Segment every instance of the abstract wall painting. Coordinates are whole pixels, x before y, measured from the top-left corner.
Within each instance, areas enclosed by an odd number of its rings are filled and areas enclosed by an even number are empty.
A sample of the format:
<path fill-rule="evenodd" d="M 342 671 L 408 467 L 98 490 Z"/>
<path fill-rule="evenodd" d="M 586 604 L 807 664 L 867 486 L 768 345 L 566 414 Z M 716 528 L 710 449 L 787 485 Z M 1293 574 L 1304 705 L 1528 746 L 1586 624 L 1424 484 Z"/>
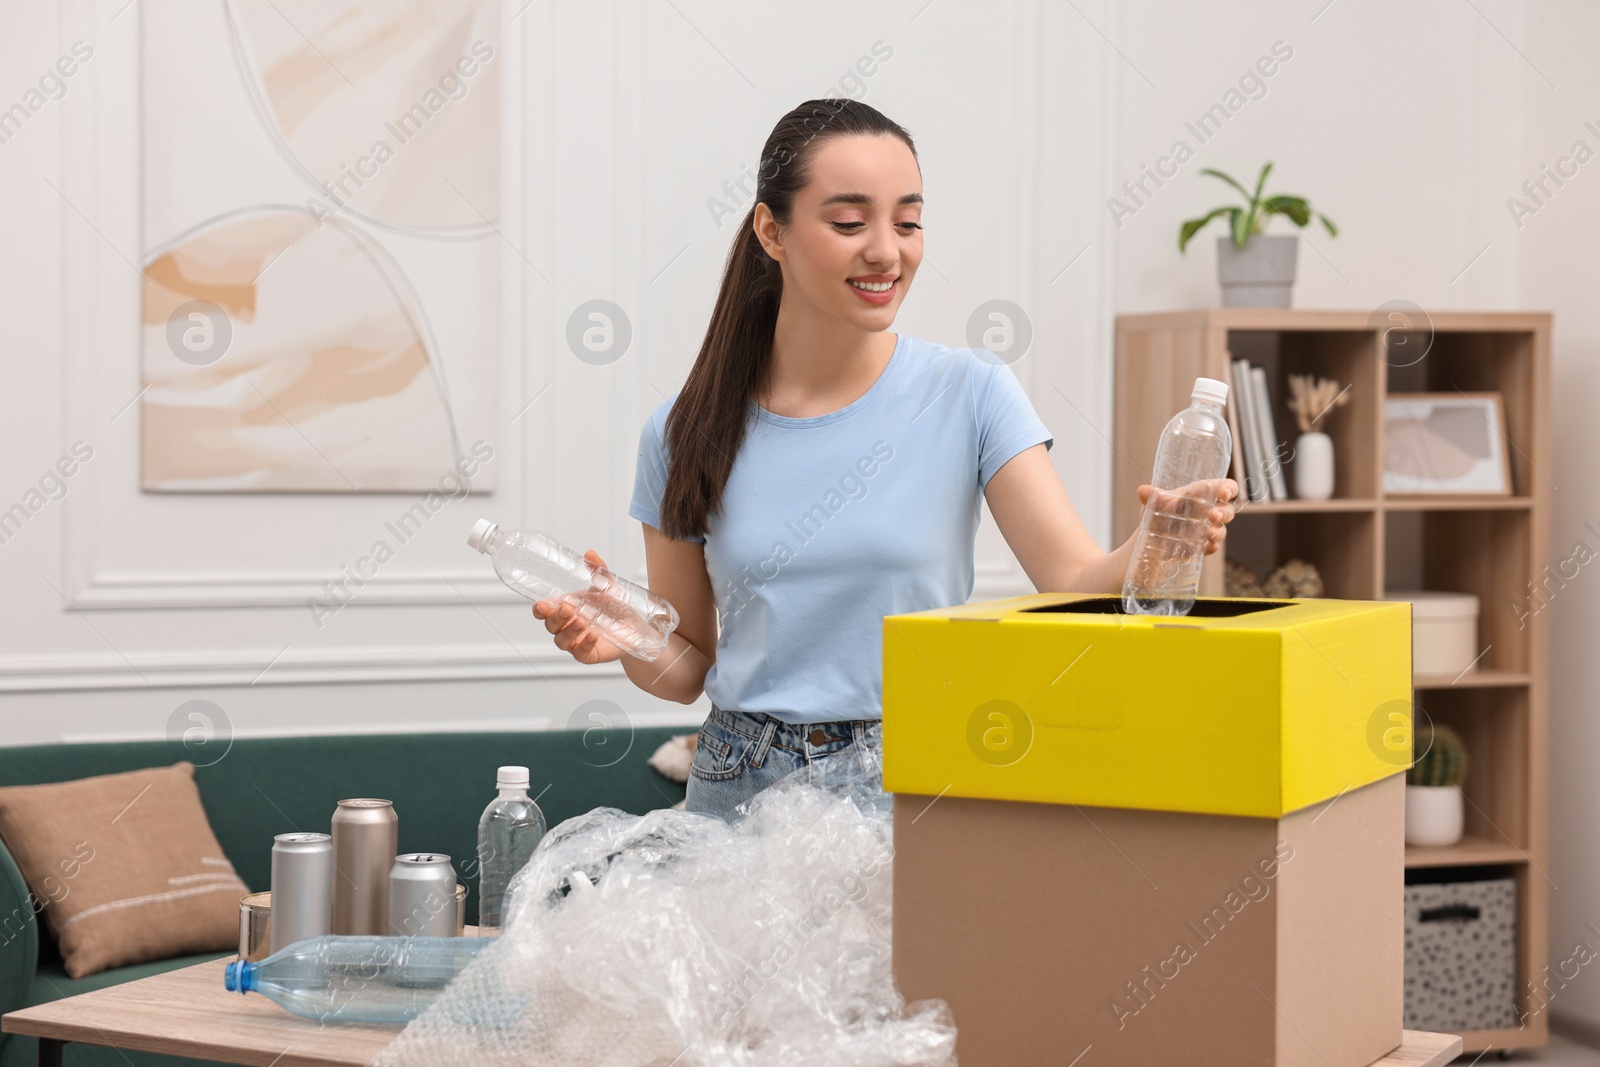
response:
<path fill-rule="evenodd" d="M 333 0 L 221 0 L 198 18 L 176 16 L 166 5 L 143 5 L 145 107 L 142 139 L 144 212 L 141 483 L 146 491 L 409 492 L 431 489 L 474 439 L 492 440 L 498 345 L 500 112 L 495 0 L 393 0 L 385 5 Z M 493 468 L 484 467 L 473 480 L 476 490 L 493 489 Z"/>

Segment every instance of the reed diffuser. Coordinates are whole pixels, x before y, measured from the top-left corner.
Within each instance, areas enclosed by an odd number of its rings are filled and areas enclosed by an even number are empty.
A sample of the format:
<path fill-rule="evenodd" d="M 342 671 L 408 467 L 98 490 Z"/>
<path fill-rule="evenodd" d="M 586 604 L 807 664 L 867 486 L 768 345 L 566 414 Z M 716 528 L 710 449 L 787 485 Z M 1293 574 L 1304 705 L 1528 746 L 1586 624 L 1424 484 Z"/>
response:
<path fill-rule="evenodd" d="M 1331 438 L 1317 426 L 1331 410 L 1346 403 L 1349 398 L 1349 387 L 1340 388 L 1339 383 L 1331 379 L 1314 377 L 1310 375 L 1288 375 L 1291 396 L 1287 405 L 1295 416 L 1301 432 L 1295 443 L 1293 470 L 1295 496 L 1301 499 L 1324 500 L 1333 496 L 1335 480 L 1334 451 Z"/>

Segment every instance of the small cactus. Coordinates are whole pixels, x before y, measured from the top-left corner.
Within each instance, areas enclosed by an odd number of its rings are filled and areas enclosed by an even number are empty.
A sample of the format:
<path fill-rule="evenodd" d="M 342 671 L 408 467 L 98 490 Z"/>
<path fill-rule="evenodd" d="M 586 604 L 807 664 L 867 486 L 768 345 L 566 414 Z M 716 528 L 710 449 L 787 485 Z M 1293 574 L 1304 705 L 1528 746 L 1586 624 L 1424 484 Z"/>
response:
<path fill-rule="evenodd" d="M 1468 756 L 1466 746 L 1458 734 L 1447 726 L 1436 724 L 1414 736 L 1414 752 L 1420 753 L 1407 772 L 1407 783 L 1411 785 L 1432 786 L 1462 786 L 1467 768 Z"/>

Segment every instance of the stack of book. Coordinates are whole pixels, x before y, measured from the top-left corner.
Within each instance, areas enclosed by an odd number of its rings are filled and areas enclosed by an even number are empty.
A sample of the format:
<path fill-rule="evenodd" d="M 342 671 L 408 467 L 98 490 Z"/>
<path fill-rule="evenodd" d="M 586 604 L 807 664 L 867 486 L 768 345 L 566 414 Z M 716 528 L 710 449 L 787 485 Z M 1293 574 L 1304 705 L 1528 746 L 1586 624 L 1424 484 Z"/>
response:
<path fill-rule="evenodd" d="M 1287 499 L 1289 494 L 1282 466 L 1288 450 L 1277 434 L 1270 391 L 1264 369 L 1243 359 L 1230 359 L 1228 364 L 1229 386 L 1227 417 L 1234 444 L 1232 476 L 1244 489 L 1246 498 L 1251 502 Z"/>

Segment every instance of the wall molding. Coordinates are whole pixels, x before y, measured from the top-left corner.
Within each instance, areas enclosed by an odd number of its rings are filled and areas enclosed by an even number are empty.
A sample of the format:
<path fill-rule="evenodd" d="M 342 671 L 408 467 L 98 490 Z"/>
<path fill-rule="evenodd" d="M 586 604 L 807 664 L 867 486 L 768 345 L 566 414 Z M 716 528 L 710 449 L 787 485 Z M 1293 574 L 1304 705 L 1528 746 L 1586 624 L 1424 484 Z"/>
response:
<path fill-rule="evenodd" d="M 432 720 L 338 725 L 325 727 L 231 728 L 231 740 L 242 740 L 318 737 L 456 734 L 469 733 L 496 733 L 519 734 L 573 729 L 563 719 L 526 719 Z M 618 728 L 636 730 L 672 726 L 685 728 L 685 732 L 693 732 L 705 719 L 707 710 L 684 704 L 682 711 L 654 710 L 624 713 L 628 718 Z M 166 734 L 147 731 L 72 731 L 60 734 L 58 744 L 73 744 L 133 742 L 173 742 Z"/>
<path fill-rule="evenodd" d="M 63 451 L 73 440 L 85 440 L 98 451 L 115 433 L 126 447 L 138 450 L 138 396 L 142 395 L 141 310 L 142 208 L 141 97 L 143 61 L 138 8 L 119 19 L 127 0 L 82 0 L 62 5 L 58 44 L 64 53 L 79 38 L 95 43 L 95 62 L 83 66 L 74 82 L 75 98 L 62 102 L 59 187 L 68 205 L 61 211 L 61 268 Z M 109 574 L 96 565 L 96 537 L 106 526 L 105 501 L 97 492 L 102 470 L 87 465 L 63 501 L 61 586 L 74 608 L 90 610 L 277 608 L 326 597 L 323 585 L 340 574 L 297 571 L 262 572 Z M 514 413 L 506 382 L 524 376 L 524 330 L 527 266 L 519 251 L 502 240 L 499 246 L 500 325 L 496 380 L 499 459 L 510 458 L 495 490 L 458 499 L 492 499 L 498 511 L 525 514 L 522 468 L 527 446 L 525 423 L 520 454 L 509 453 L 518 431 L 505 423 Z M 518 28 L 501 7 L 501 227 L 526 247 L 525 214 L 521 200 L 524 144 L 522 84 L 532 18 Z M 460 602 L 462 596 L 493 603 L 498 580 L 479 571 L 428 570 L 385 578 L 378 574 L 361 589 L 360 599 L 373 603 L 430 605 Z M 418 504 L 427 493 L 362 494 Z M 132 367 L 122 390 L 111 388 Z"/>
<path fill-rule="evenodd" d="M 123 0 L 77 0 L 61 6 L 56 29 L 62 46 L 81 38 L 95 44 L 95 62 L 83 66 L 60 107 L 61 279 L 60 441 L 85 440 L 123 463 L 139 449 L 141 258 L 141 19 Z M 497 512 L 526 524 L 531 493 L 544 492 L 535 452 L 547 446 L 528 417 L 509 422 L 557 369 L 563 354 L 531 340 L 557 334 L 564 318 L 561 287 L 538 283 L 522 254 L 537 260 L 560 210 L 526 194 L 530 181 L 543 189 L 558 178 L 539 146 L 550 119 L 530 113 L 544 104 L 561 107 L 548 78 L 571 18 L 537 6 L 513 24 L 502 9 L 502 207 L 500 411 L 501 482 L 492 498 Z M 445 646 L 417 642 L 306 647 L 178 648 L 126 656 L 91 639 L 86 650 L 0 656 L 0 693 L 556 678 L 621 679 L 621 667 L 579 665 L 533 628 L 509 635 L 517 640 Z M 86 465 L 60 504 L 59 587 L 69 602 L 60 612 L 164 610 L 239 611 L 241 621 L 327 599 L 326 584 L 344 575 L 298 567 L 267 570 L 108 569 L 95 550 L 118 534 L 122 518 L 111 507 L 109 462 Z M 608 94 L 611 185 L 602 198 L 613 210 L 602 254 L 611 258 L 614 298 L 642 318 L 655 265 L 646 258 L 646 127 L 652 116 L 644 74 L 654 53 L 648 23 L 624 18 L 610 24 Z M 487 567 L 476 568 L 391 573 L 394 563 L 353 588 L 348 606 L 525 606 Z M 1036 78 L 1040 9 L 1027 6 L 1012 15 L 1009 29 L 1025 65 L 1008 90 L 1010 141 L 1028 165 L 1012 168 L 1007 183 L 1023 205 L 1038 202 L 1035 143 L 1043 107 Z M 1002 543 L 974 557 L 974 599 L 995 599 L 1032 593 L 1031 584 Z M 1036 271 L 1037 243 L 1028 220 L 1019 213 L 1010 223 L 1009 286 L 1023 302 L 1048 298 Z M 655 400 L 644 377 L 626 372 L 612 382 L 607 410 L 632 429 Z M 632 489 L 632 435 L 621 434 L 597 467 L 625 498 Z M 632 543 L 636 527 L 613 515 L 618 545 Z M 646 578 L 641 554 L 617 568 L 638 582 Z M 1041 388 L 1042 367 L 1022 367 L 1029 388 Z M 642 359 L 649 338 L 640 333 L 628 360 Z M 409 504 L 412 494 L 388 494 Z"/>
<path fill-rule="evenodd" d="M 0 656 L 0 694 L 52 691 L 307 685 L 409 681 L 467 681 L 524 678 L 535 679 L 624 677 L 620 664 L 582 665 L 531 629 L 538 643 L 516 646 L 507 641 L 469 645 L 298 647 L 198 650 L 156 653 L 64 653 Z M 974 598 L 988 600 L 1032 594 L 1031 583 L 1006 574 L 987 578 L 980 574 L 975 580 Z M 526 603 L 497 583 L 501 602 Z"/>
<path fill-rule="evenodd" d="M 620 664 L 582 665 L 552 644 L 515 648 L 505 645 L 384 647 L 380 648 L 296 649 L 292 644 L 282 649 L 208 650 L 122 655 L 111 653 L 70 653 L 26 656 L 0 656 L 0 693 L 83 690 L 120 690 L 307 685 L 528 678 L 533 679 L 623 677 Z"/>
<path fill-rule="evenodd" d="M 337 604 L 324 585 L 342 575 L 281 574 L 260 575 L 238 572 L 223 574 L 101 576 L 92 587 L 73 592 L 72 605 L 79 608 L 141 610 L 179 607 L 220 609 L 306 607 L 310 601 Z M 514 603 L 519 601 L 489 569 L 489 573 L 440 572 L 384 578 L 381 574 L 358 587 L 352 581 L 345 584 L 354 594 L 344 602 L 352 606 L 383 604 L 400 605 L 474 604 Z"/>

